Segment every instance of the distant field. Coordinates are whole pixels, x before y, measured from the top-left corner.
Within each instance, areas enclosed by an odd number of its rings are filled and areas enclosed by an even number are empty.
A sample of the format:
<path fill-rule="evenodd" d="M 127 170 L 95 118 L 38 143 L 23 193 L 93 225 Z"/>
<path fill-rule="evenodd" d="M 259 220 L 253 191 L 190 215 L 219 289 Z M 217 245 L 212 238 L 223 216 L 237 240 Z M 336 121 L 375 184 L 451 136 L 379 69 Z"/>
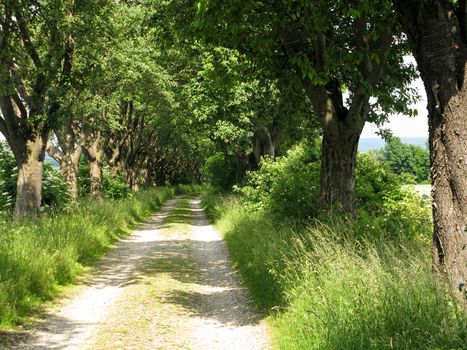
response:
<path fill-rule="evenodd" d="M 432 186 L 430 185 L 417 185 L 416 184 L 415 189 L 420 195 L 430 197 L 431 195 L 431 190 Z"/>
<path fill-rule="evenodd" d="M 366 152 L 370 150 L 375 150 L 384 148 L 385 144 L 384 140 L 380 138 L 361 138 L 359 144 L 358 150 L 361 152 Z M 426 148 L 427 139 L 422 137 L 409 137 L 405 138 L 400 138 L 403 143 L 416 145 L 421 147 Z"/>
<path fill-rule="evenodd" d="M 60 167 L 58 162 L 48 155 L 46 155 L 45 159 L 45 163 L 48 164 L 53 164 L 51 165 L 55 168 L 59 168 Z"/>

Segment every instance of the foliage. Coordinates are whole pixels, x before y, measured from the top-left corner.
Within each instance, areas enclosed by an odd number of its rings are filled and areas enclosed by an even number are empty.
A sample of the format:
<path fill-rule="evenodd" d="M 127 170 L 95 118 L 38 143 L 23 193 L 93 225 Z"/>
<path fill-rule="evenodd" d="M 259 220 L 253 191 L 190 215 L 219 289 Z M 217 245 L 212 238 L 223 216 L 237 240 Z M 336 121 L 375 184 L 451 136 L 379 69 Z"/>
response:
<path fill-rule="evenodd" d="M 260 170 L 248 172 L 247 183 L 235 188 L 245 206 L 251 210 L 264 210 L 270 213 L 279 221 L 288 218 L 303 220 L 311 218 L 319 218 L 326 221 L 328 214 L 321 209 L 318 196 L 319 192 L 319 145 L 317 141 L 313 143 L 302 143 L 291 149 L 286 156 L 275 159 L 262 159 Z M 397 236 L 401 234 L 412 237 L 423 236 L 431 230 L 431 216 L 429 203 L 415 194 L 413 190 L 404 188 L 398 177 L 386 165 L 382 163 L 372 154 L 359 154 L 356 175 L 356 183 L 357 203 L 359 222 L 363 231 L 367 230 L 368 226 L 378 227 L 389 234 Z"/>
<path fill-rule="evenodd" d="M 15 201 L 16 185 L 17 176 L 16 171 L 16 163 L 12 153 L 5 142 L 0 142 L 0 212 L 10 211 L 13 206 Z"/>
<path fill-rule="evenodd" d="M 402 185 L 398 178 L 387 165 L 381 162 L 371 153 L 360 153 L 357 158 L 356 181 L 357 207 L 363 211 L 370 212 L 377 215 L 381 214 L 385 202 L 388 198 L 397 194 L 400 190 Z"/>
<path fill-rule="evenodd" d="M 415 145 L 410 145 L 404 144 L 398 137 L 392 137 L 387 142 L 381 158 L 384 163 L 388 165 L 395 174 L 404 176 L 410 184 L 410 176 L 413 176 L 418 183 L 428 181 L 430 176 L 430 163 L 429 150 Z"/>
<path fill-rule="evenodd" d="M 63 180 L 61 174 L 59 170 L 54 168 L 51 164 L 45 164 L 44 167 L 43 179 L 42 188 L 42 206 L 46 208 L 50 208 L 56 210 L 63 210 L 67 208 L 70 203 L 70 199 L 67 186 Z"/>
<path fill-rule="evenodd" d="M 318 215 L 317 197 L 319 189 L 319 163 L 317 162 L 319 149 L 316 142 L 311 144 L 303 143 L 291 149 L 286 156 L 275 159 L 265 158 L 262 160 L 260 170 L 249 172 L 247 177 L 248 183 L 242 187 L 237 187 L 237 192 L 242 193 L 242 198 L 247 206 L 253 209 L 264 209 L 273 213 L 280 218 L 287 217 L 294 217 L 300 219 Z"/>
<path fill-rule="evenodd" d="M 131 190 L 125 180 L 120 177 L 114 177 L 109 173 L 108 169 L 104 169 L 102 176 L 102 188 L 103 194 L 105 198 L 116 199 L 120 199 L 129 197 L 131 193 Z M 90 179 L 89 166 L 85 159 L 82 159 L 79 164 L 79 169 L 78 167 L 79 175 L 79 185 L 78 187 L 80 197 L 85 197 L 89 195 L 90 191 Z"/>
<path fill-rule="evenodd" d="M 103 188 L 104 196 L 107 198 L 117 199 L 130 197 L 131 190 L 127 183 L 122 179 L 117 177 L 113 177 L 109 175 L 106 171 L 104 171 L 102 184 Z"/>
<path fill-rule="evenodd" d="M 454 295 L 440 282 L 436 281 L 430 266 L 430 245 L 423 241 L 408 239 L 404 235 L 396 237 L 379 227 L 370 227 L 365 231 L 354 220 L 328 219 L 328 224 L 314 222 L 306 226 L 298 226 L 286 220 L 279 222 L 270 213 L 261 210 L 253 212 L 243 208 L 238 199 L 230 197 L 220 197 L 212 193 L 203 193 L 203 202 L 209 214 L 225 237 L 231 256 L 258 304 L 269 312 L 269 323 L 273 328 L 275 344 L 279 349 L 374 349 L 463 348 L 466 339 L 467 318 Z"/>
<path fill-rule="evenodd" d="M 161 188 L 140 192 L 129 198 L 121 200 L 107 200 L 98 202 L 89 200 L 82 200 L 72 211 L 58 215 L 45 215 L 39 220 L 32 222 L 13 222 L 8 219 L 0 225 L 0 325 L 6 325 L 18 322 L 31 308 L 40 305 L 43 300 L 56 294 L 58 285 L 70 283 L 82 269 L 82 264 L 88 264 L 101 255 L 121 236 L 129 233 L 129 228 L 143 220 L 155 210 L 160 207 L 163 202 L 174 194 L 174 189 L 162 187 Z"/>
<path fill-rule="evenodd" d="M 204 176 L 204 180 L 208 183 L 217 188 L 221 190 L 230 190 L 235 182 L 236 179 L 235 174 L 235 164 L 226 154 L 221 152 L 218 152 L 206 159 L 206 160 L 202 170 Z"/>

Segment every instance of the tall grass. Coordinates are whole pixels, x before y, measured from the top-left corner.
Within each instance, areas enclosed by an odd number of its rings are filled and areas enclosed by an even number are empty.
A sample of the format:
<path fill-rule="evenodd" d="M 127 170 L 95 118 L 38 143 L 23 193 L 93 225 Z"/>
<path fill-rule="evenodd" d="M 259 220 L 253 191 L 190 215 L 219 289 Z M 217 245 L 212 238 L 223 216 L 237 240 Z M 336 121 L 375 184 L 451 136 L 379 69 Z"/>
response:
<path fill-rule="evenodd" d="M 293 222 L 280 221 L 263 212 L 246 212 L 233 197 L 221 198 L 205 192 L 203 200 L 209 215 L 223 233 L 233 259 L 259 306 L 269 313 L 269 320 L 274 336 L 277 349 L 464 349 L 467 342 L 467 316 L 448 289 L 433 276 L 430 265 L 430 245 L 422 240 L 398 238 L 381 232 L 361 232 L 361 227 L 352 221 L 330 220 L 327 225 L 316 222 L 306 227 L 295 226 Z"/>
<path fill-rule="evenodd" d="M 160 207 L 162 203 L 176 193 L 191 190 L 190 188 L 175 188 L 162 187 L 133 194 L 130 198 L 119 200 L 108 200 L 100 201 L 84 200 L 68 213 L 47 214 L 34 221 L 14 222 L 4 218 L 0 230 L 0 326 L 7 326 L 21 321 L 21 318 L 42 301 L 54 295 L 58 286 L 71 282 L 82 269 L 83 264 L 88 264 L 101 255 L 120 237 L 130 232 L 130 228 L 147 217 Z"/>

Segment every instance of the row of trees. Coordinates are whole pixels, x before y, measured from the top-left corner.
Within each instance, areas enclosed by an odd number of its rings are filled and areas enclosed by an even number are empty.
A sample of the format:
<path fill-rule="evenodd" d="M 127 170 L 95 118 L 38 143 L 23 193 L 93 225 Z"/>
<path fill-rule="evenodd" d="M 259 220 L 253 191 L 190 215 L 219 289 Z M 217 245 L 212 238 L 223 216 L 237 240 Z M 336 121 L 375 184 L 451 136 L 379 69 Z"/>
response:
<path fill-rule="evenodd" d="M 161 26 L 155 14 L 164 19 L 169 15 L 159 1 L 149 1 L 139 4 L 129 1 L 101 0 L 97 1 L 51 0 L 36 1 L 8 0 L 0 3 L 0 130 L 6 139 L 15 157 L 18 169 L 18 177 L 14 217 L 20 218 L 40 215 L 43 165 L 46 151 L 59 162 L 63 177 L 68 185 L 70 197 L 75 201 L 78 195 L 78 164 L 84 152 L 89 163 L 92 196 L 100 199 L 102 166 L 109 166 L 113 174 L 123 175 L 134 191 L 141 185 L 156 183 L 156 177 L 161 182 L 183 175 L 187 169 L 197 168 L 197 153 L 205 151 L 191 141 L 190 133 L 195 133 L 181 117 L 186 106 L 181 93 L 184 88 L 180 82 L 186 80 L 192 72 L 183 72 L 178 68 L 195 69 L 187 55 L 192 53 L 174 51 L 167 47 L 172 28 Z"/>
<path fill-rule="evenodd" d="M 465 153 L 467 148 L 465 71 L 466 57 L 466 0 L 345 0 L 332 2 L 317 0 L 291 1 L 247 1 L 179 0 L 168 2 L 154 0 L 130 1 L 98 0 L 4 0 L 0 5 L 0 129 L 14 153 L 19 172 L 14 215 L 19 218 L 39 214 L 43 163 L 46 150 L 59 162 L 73 199 L 77 196 L 77 165 L 83 151 L 90 164 L 92 194 L 99 198 L 101 169 L 104 164 L 115 174 L 123 174 L 134 191 L 142 185 L 172 181 L 198 181 L 206 159 L 223 159 L 233 181 L 241 180 L 246 170 L 257 168 L 260 157 L 280 154 L 298 139 L 322 135 L 320 187 L 320 200 L 323 208 L 339 204 L 344 212 L 355 212 L 355 173 L 357 146 L 365 122 L 370 121 L 382 125 L 390 113 L 415 113 L 408 108 L 418 95 L 410 87 L 410 82 L 417 74 L 415 66 L 404 63 L 403 56 L 413 53 L 427 91 L 430 132 L 429 142 L 432 167 L 435 265 L 461 284 L 467 280 L 466 248 L 467 184 Z"/>
<path fill-rule="evenodd" d="M 462 287 L 467 279 L 467 252 L 466 229 L 467 207 L 467 165 L 465 161 L 467 145 L 467 129 L 466 125 L 467 101 L 465 82 L 466 74 L 466 1 L 426 0 L 337 1 L 331 4 L 326 1 L 254 1 L 221 2 L 204 0 L 199 3 L 199 24 L 207 39 L 236 48 L 268 63 L 275 62 L 277 57 L 285 57 L 290 74 L 296 74 L 312 104 L 323 133 L 320 196 L 323 205 L 341 204 L 344 211 L 353 212 L 355 200 L 355 167 L 357 143 L 365 122 L 372 121 L 381 124 L 388 112 L 405 112 L 412 96 L 407 84 L 414 75 L 410 67 L 404 66 L 402 57 L 410 52 L 414 55 L 428 95 L 429 145 L 431 157 L 431 176 L 433 184 L 434 252 L 434 264 L 439 270 L 449 274 L 453 282 Z M 343 87 L 349 92 L 344 104 Z"/>

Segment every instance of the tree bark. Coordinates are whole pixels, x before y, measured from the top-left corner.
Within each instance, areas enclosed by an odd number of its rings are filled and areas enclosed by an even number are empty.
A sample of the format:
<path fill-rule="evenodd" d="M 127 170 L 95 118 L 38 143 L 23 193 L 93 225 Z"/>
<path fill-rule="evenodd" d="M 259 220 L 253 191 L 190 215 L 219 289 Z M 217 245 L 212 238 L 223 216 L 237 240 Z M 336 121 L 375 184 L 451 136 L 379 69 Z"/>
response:
<path fill-rule="evenodd" d="M 85 144 L 84 149 L 88 157 L 90 174 L 90 193 L 92 198 L 98 199 L 102 199 L 102 156 L 103 152 L 101 148 L 101 137 L 100 132 L 91 132 L 90 130 L 84 129 L 85 140 Z"/>
<path fill-rule="evenodd" d="M 467 276 L 467 88 L 465 84 L 467 80 L 466 58 L 467 46 L 465 31 L 465 20 L 466 1 L 458 1 L 458 12 L 454 9 L 449 1 L 441 0 L 394 0 L 395 9 L 399 12 L 401 22 L 408 36 L 427 94 L 428 104 L 429 143 L 430 151 L 433 206 L 432 206 L 434 225 L 433 246 L 433 264 L 435 269 L 448 276 L 452 284 L 464 293 L 464 303 L 467 296 L 466 286 Z"/>
<path fill-rule="evenodd" d="M 14 211 L 14 218 L 19 219 L 30 217 L 37 217 L 40 213 L 42 194 L 42 177 L 45 154 L 45 150 L 47 139 L 44 135 L 38 135 L 32 139 L 26 141 L 24 145 L 18 144 L 13 145 L 14 151 L 18 166 L 18 174 L 16 200 Z M 20 156 L 18 149 L 24 149 Z"/>
<path fill-rule="evenodd" d="M 78 197 L 78 163 L 74 161 L 70 155 L 66 155 L 60 165 L 61 167 L 62 176 L 64 180 L 67 185 L 70 197 L 73 203 L 75 203 Z"/>
<path fill-rule="evenodd" d="M 60 149 L 52 144 L 49 140 L 47 147 L 47 151 L 51 157 L 55 159 L 60 165 L 63 180 L 64 180 L 67 185 L 70 198 L 74 204 L 76 203 L 78 196 L 78 167 L 83 148 L 82 145 L 84 140 L 83 139 L 82 130 L 76 130 L 70 122 L 61 130 L 56 130 L 55 133 Z"/>
<path fill-rule="evenodd" d="M 322 142 L 322 153 L 320 183 L 320 201 L 323 206 L 337 204 L 341 206 L 343 211 L 351 213 L 355 211 L 356 196 L 355 193 L 355 180 L 356 160 L 358 144 L 360 133 L 352 133 L 336 139 L 328 137 L 325 132 Z"/>
<path fill-rule="evenodd" d="M 267 127 L 261 127 L 256 130 L 254 134 L 253 152 L 255 159 L 255 168 L 260 164 L 261 157 L 267 156 L 271 158 L 275 158 L 275 146 L 273 142 L 271 134 Z"/>
<path fill-rule="evenodd" d="M 321 156 L 320 185 L 320 202 L 323 207 L 333 207 L 337 205 L 345 213 L 355 213 L 356 205 L 355 182 L 358 142 L 369 112 L 369 96 L 359 92 L 355 94 L 349 111 L 343 104 L 343 99 L 338 82 L 330 82 L 326 87 L 313 85 L 309 80 L 303 80 L 304 88 L 313 104 L 316 113 L 319 119 L 323 132 Z"/>
<path fill-rule="evenodd" d="M 100 163 L 95 157 L 89 156 L 89 152 L 88 154 L 89 158 L 90 180 L 90 189 L 91 197 L 95 198 L 96 199 L 102 199 L 102 167 Z"/>

